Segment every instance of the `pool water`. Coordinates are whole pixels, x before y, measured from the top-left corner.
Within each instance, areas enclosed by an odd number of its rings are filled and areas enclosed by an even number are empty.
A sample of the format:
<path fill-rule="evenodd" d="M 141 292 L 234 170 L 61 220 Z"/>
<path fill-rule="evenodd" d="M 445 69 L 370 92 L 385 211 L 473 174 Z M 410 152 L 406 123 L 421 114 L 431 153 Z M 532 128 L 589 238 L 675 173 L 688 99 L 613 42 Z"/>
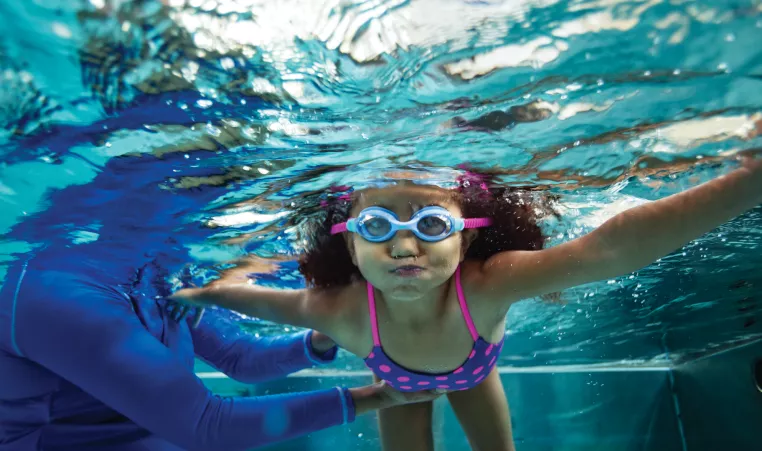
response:
<path fill-rule="evenodd" d="M 296 288 L 303 283 L 292 260 L 299 253 L 298 225 L 316 209 L 318 195 L 334 183 L 360 186 L 391 171 L 412 171 L 444 184 L 451 179 L 449 168 L 464 164 L 500 172 L 499 183 L 514 186 L 534 185 L 557 196 L 561 218 L 548 217 L 543 223 L 553 245 L 582 235 L 623 209 L 674 193 L 728 171 L 740 153 L 758 153 L 762 140 L 762 4 L 757 0 L 691 2 L 679 0 L 534 0 L 292 1 L 226 0 L 80 1 L 0 0 L 0 278 L 6 266 L 41 247 L 80 247 L 131 266 L 149 258 L 160 262 L 170 283 L 185 267 L 186 276 L 201 284 L 242 256 L 254 256 L 274 265 L 257 277 L 265 284 Z M 757 208 L 638 272 L 564 292 L 562 303 L 551 305 L 532 299 L 516 304 L 508 314 L 506 344 L 499 363 L 504 369 L 575 366 L 672 367 L 762 338 L 760 310 L 762 279 L 762 209 Z M 242 324 L 256 334 L 281 333 L 289 328 L 243 317 Z M 338 372 L 360 370 L 363 362 L 345 355 L 331 368 Z"/>

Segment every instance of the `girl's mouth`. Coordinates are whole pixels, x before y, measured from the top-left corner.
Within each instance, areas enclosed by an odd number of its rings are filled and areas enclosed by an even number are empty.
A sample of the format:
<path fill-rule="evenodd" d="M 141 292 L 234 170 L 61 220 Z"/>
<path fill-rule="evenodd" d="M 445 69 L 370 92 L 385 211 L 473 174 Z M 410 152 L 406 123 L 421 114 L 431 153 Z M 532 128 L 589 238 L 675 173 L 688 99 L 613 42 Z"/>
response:
<path fill-rule="evenodd" d="M 419 266 L 413 265 L 405 265 L 396 268 L 391 271 L 394 274 L 403 277 L 413 277 L 418 276 L 422 272 L 423 272 L 425 268 Z"/>

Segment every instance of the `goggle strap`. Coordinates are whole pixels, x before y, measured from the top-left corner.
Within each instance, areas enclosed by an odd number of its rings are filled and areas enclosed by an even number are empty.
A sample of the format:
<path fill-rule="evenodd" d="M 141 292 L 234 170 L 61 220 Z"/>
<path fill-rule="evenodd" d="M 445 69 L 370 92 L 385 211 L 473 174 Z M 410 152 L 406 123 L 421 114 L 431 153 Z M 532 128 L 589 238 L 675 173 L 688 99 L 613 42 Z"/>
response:
<path fill-rule="evenodd" d="M 341 233 L 347 231 L 347 223 L 345 222 L 341 222 L 343 223 L 336 224 L 332 226 L 330 231 L 331 235 L 333 235 Z"/>
<path fill-rule="evenodd" d="M 464 219 L 464 228 L 468 229 L 469 228 L 474 228 L 487 227 L 492 225 L 492 218 L 472 218 Z"/>

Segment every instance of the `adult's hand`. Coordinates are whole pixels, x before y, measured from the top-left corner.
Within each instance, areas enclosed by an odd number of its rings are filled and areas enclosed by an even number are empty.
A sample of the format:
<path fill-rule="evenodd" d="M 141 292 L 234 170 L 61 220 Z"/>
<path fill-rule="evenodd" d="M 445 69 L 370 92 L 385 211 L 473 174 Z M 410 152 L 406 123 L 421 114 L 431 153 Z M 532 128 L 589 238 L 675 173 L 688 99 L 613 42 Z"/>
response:
<path fill-rule="evenodd" d="M 368 386 L 349 389 L 355 403 L 355 410 L 357 415 L 363 414 L 373 410 L 383 409 L 397 406 L 407 404 L 424 402 L 433 400 L 447 392 L 444 390 L 427 390 L 415 392 L 400 392 L 390 386 L 385 382 L 382 381 Z"/>

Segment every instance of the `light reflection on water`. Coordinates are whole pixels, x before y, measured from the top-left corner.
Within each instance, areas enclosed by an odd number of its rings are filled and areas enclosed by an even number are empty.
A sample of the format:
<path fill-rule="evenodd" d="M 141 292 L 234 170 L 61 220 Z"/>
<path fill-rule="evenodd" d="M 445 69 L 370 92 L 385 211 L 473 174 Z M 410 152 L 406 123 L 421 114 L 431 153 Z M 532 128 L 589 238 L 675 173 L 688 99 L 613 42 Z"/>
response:
<path fill-rule="evenodd" d="M 6 25 L 0 35 L 0 196 L 3 234 L 24 218 L 45 216 L 47 192 L 77 185 L 102 190 L 99 180 L 121 180 L 122 185 L 108 184 L 112 203 L 123 202 L 138 188 L 155 187 L 197 200 L 174 212 L 148 208 L 152 230 L 176 237 L 197 261 L 199 273 L 247 254 L 278 261 L 293 253 L 295 215 L 322 190 L 334 184 L 362 184 L 390 170 L 420 171 L 442 185 L 452 181 L 451 168 L 464 163 L 497 171 L 503 184 L 535 186 L 558 195 L 562 220 L 549 217 L 545 223 L 552 245 L 581 235 L 623 209 L 670 194 L 720 174 L 738 153 L 759 148 L 762 129 L 762 71 L 758 41 L 762 20 L 759 2 L 575 1 L 283 1 L 188 1 L 120 2 L 93 0 L 86 2 L 0 2 Z M 503 364 L 645 361 L 664 357 L 663 335 L 673 357 L 688 356 L 758 335 L 760 210 L 756 210 L 639 272 L 566 292 L 563 305 L 544 305 L 532 300 L 517 305 L 508 316 L 510 343 Z M 109 239 L 99 235 L 100 213 L 83 202 L 69 206 L 77 220 L 59 218 L 33 223 L 38 237 L 49 234 L 76 244 Z M 271 278 L 273 283 L 295 287 L 301 282 L 293 267 L 284 266 Z M 2 261 L 30 245 L 10 236 L 2 246 Z M 115 173 L 109 163 L 119 156 L 122 168 L 142 166 L 145 170 Z M 255 323 L 258 333 L 274 333 L 283 327 Z M 222 190 L 208 199 L 194 195 Z"/>

